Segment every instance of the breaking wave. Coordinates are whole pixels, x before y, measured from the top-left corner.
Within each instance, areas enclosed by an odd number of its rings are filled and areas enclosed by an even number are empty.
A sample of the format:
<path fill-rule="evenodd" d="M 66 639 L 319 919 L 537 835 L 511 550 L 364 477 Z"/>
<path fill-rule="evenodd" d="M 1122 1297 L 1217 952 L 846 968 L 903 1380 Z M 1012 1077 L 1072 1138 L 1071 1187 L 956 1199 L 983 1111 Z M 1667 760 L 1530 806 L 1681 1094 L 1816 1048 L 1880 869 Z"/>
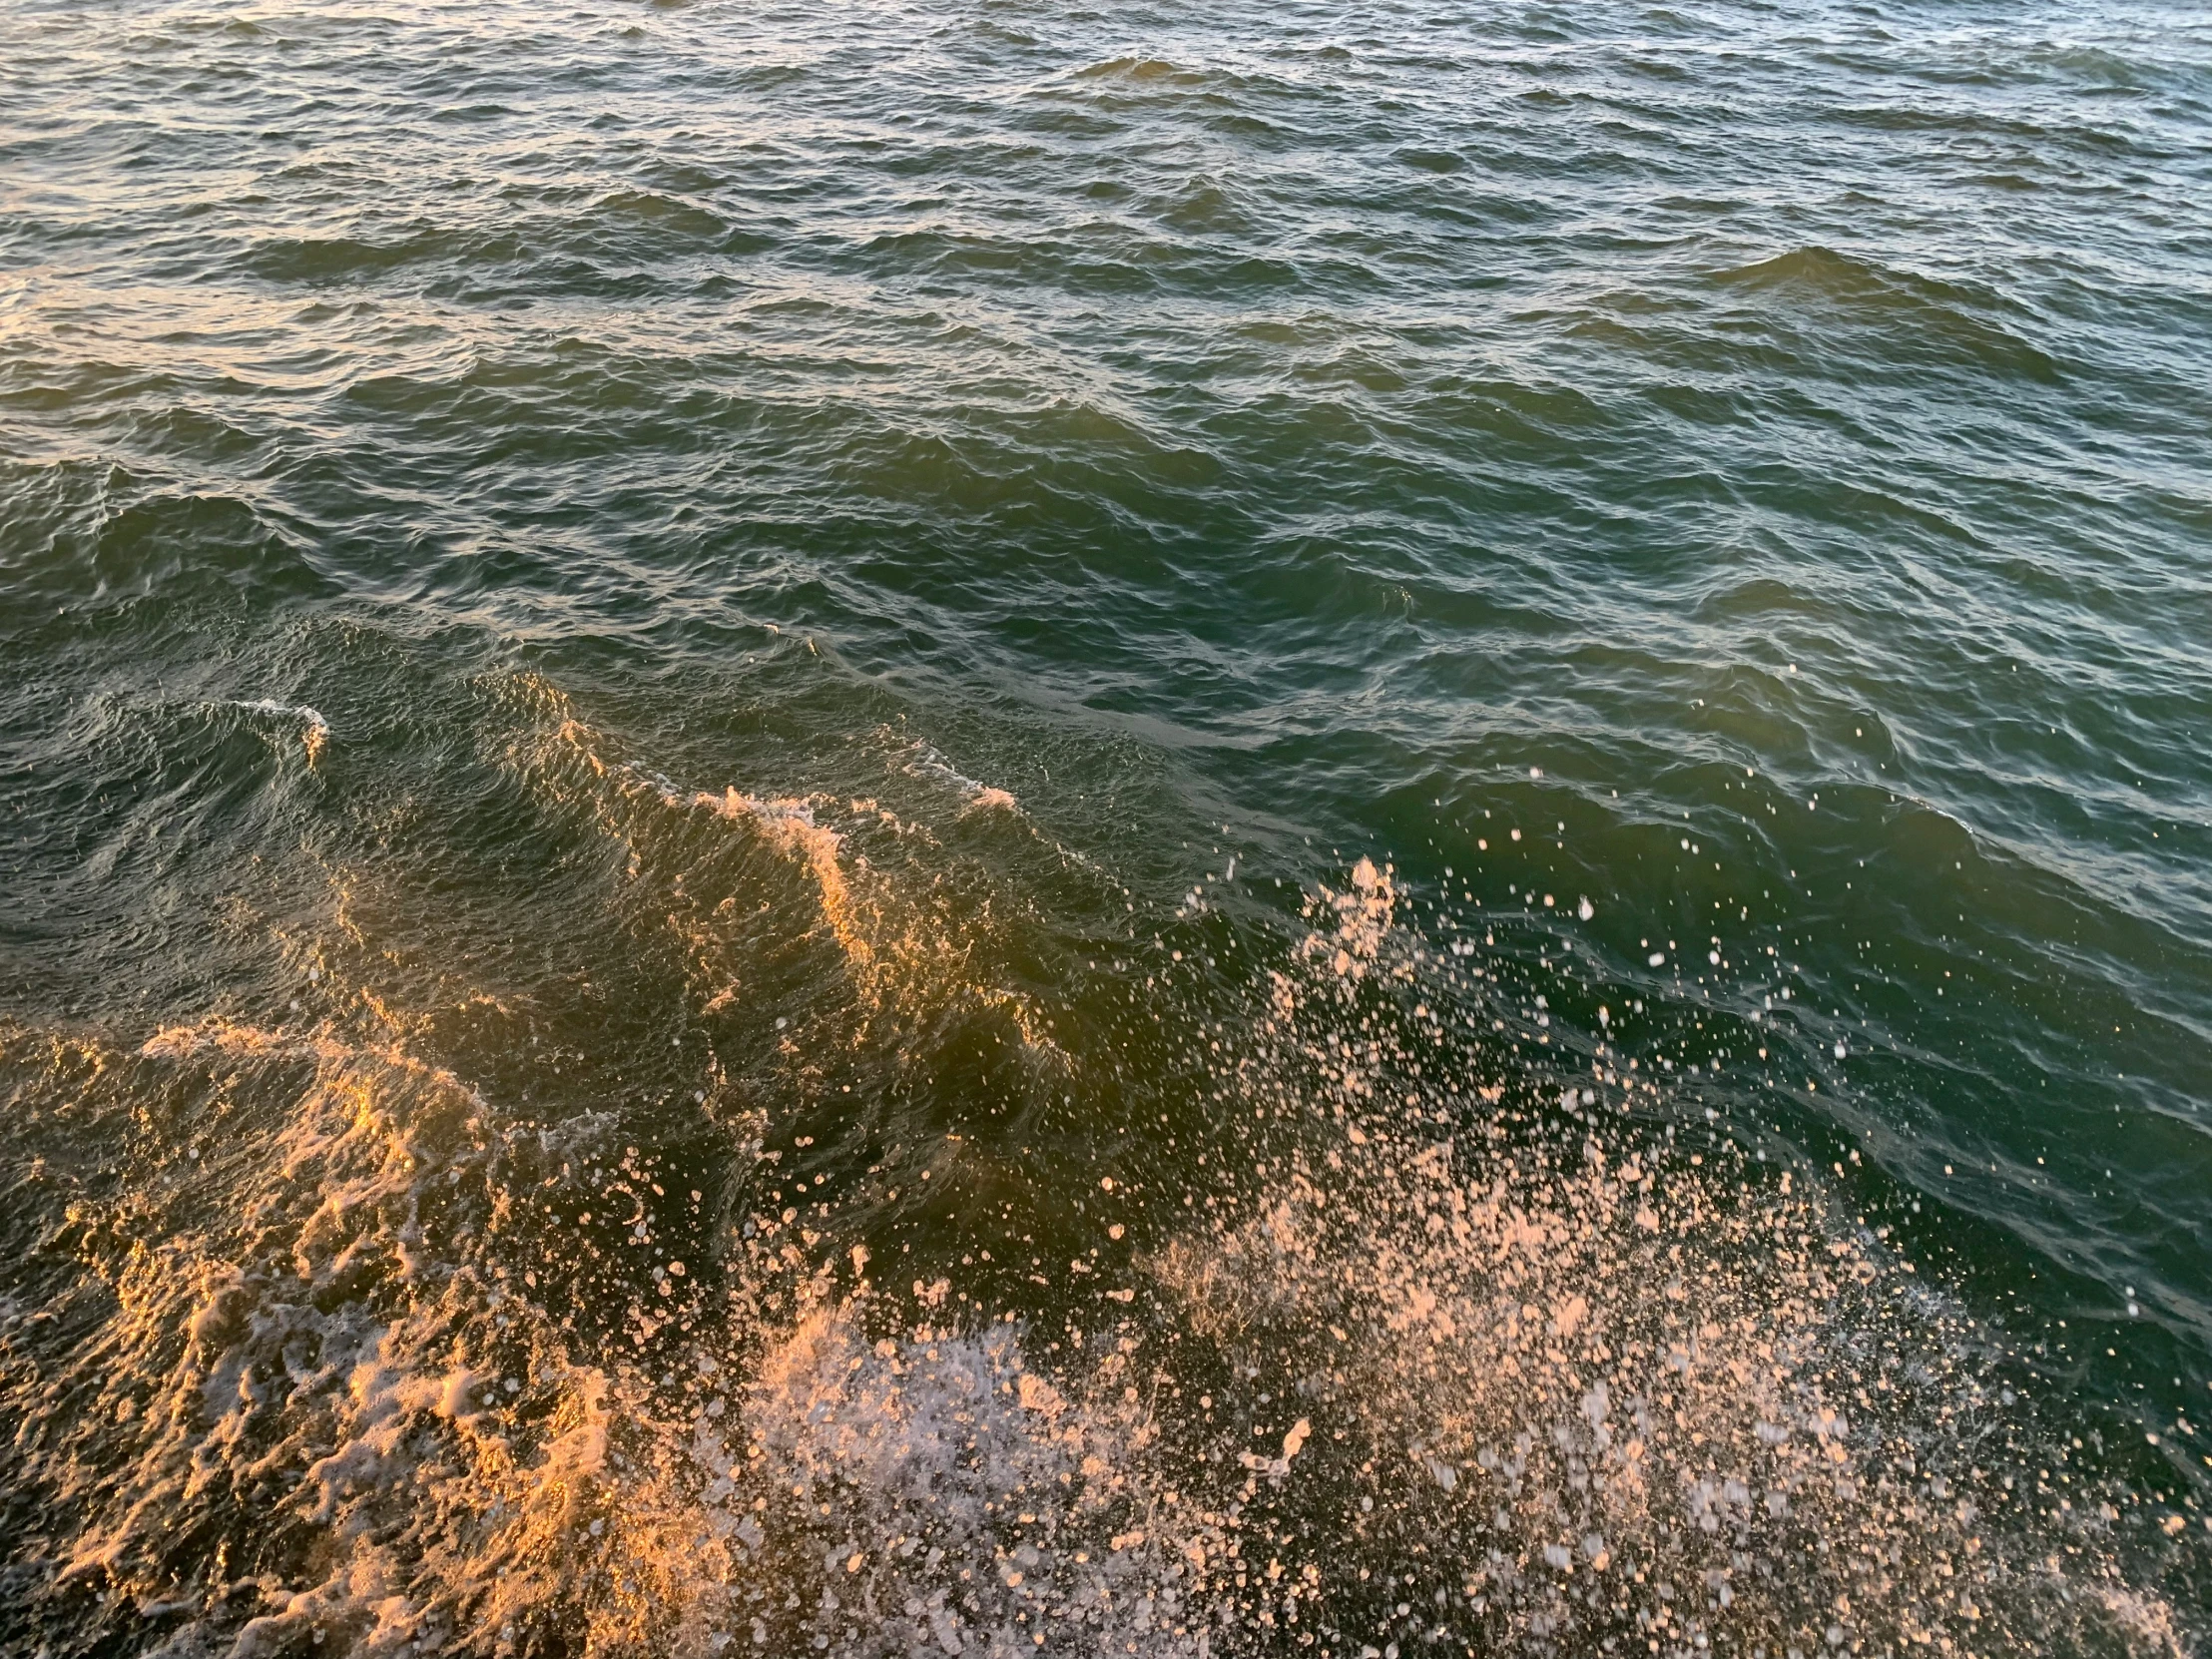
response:
<path fill-rule="evenodd" d="M 541 687 L 505 764 L 607 854 L 611 937 L 673 940 L 668 1086 L 641 1103 L 636 1056 L 599 1054 L 584 1095 L 503 1068 L 547 1036 L 488 990 L 499 1043 L 471 1048 L 377 983 L 390 954 L 347 912 L 288 948 L 307 1004 L 270 1024 L 215 1015 L 137 1035 L 16 1025 L 0 1041 L 11 1112 L 39 1157 L 11 1193 L 39 1266 L 4 1306 L 6 1419 L 23 1461 L 16 1513 L 41 1517 L 7 1580 L 26 1629 L 58 1651 L 272 1654 L 1183 1654 L 2191 1652 L 2204 1539 L 2149 1487 L 2050 1427 L 2006 1344 L 1856 1218 L 1804 1159 L 1769 1158 L 1609 1045 L 1525 1007 L 1525 1046 L 1486 1015 L 1506 992 L 1467 934 L 1440 949 L 1384 864 L 1306 888 L 1302 911 L 1230 917 L 1218 901 L 1085 942 L 1118 1015 L 1085 1023 L 1008 968 L 998 904 L 932 905 L 959 813 L 931 830 L 872 799 L 677 784 L 623 760 Z M 1029 1058 L 977 1085 L 1028 1093 L 1026 1109 L 935 1122 L 918 1075 L 1009 1044 Z"/>

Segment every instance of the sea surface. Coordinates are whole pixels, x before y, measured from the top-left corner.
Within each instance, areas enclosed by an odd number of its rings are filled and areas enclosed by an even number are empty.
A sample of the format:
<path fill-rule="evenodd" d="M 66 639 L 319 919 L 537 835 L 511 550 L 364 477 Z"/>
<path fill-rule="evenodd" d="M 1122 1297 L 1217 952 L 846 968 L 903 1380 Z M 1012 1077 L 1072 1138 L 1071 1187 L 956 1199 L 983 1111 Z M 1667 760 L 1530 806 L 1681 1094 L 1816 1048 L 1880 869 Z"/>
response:
<path fill-rule="evenodd" d="M 1776 1659 L 1939 1655 L 2202 1656 L 2212 1640 L 2212 15 L 2162 0 L 1626 4 L 434 3 L 13 1 L 0 10 L 0 1659 L 1053 1655 Z"/>

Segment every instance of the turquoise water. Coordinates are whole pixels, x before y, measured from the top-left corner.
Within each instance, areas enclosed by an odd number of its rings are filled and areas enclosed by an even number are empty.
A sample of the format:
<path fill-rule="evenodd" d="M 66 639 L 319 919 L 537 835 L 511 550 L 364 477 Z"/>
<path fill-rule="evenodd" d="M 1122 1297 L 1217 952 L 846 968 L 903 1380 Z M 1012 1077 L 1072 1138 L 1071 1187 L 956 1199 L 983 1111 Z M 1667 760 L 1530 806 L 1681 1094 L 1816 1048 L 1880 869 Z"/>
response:
<path fill-rule="evenodd" d="M 12 6 L 0 21 L 0 1654 L 1812 1654 L 2203 1652 L 2212 1579 L 2212 26 L 2180 5 L 1271 7 L 390 6 Z"/>

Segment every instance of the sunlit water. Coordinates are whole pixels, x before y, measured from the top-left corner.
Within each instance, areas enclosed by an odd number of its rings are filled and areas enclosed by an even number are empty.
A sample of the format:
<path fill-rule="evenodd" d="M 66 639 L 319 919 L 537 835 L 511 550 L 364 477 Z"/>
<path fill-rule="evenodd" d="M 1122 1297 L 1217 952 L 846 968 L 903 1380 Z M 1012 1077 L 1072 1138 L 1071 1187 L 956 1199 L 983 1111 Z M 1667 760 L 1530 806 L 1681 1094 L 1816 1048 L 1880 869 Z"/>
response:
<path fill-rule="evenodd" d="M 2200 1654 L 2212 1624 L 2212 27 L 2186 6 L 532 7 L 9 6 L 0 37 L 0 1655 L 1616 1655 Z"/>

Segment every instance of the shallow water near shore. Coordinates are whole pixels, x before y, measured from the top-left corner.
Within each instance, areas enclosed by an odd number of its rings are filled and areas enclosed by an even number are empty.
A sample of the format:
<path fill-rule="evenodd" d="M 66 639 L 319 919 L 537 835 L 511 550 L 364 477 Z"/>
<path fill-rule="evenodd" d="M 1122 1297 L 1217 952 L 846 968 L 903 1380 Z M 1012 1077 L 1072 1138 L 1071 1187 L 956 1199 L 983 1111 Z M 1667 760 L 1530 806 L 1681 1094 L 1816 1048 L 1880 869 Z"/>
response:
<path fill-rule="evenodd" d="M 441 7 L 18 6 L 0 28 L 0 1655 L 1165 1654 L 2200 1654 L 2212 1622 L 2212 29 L 2178 6 L 1278 7 Z"/>

